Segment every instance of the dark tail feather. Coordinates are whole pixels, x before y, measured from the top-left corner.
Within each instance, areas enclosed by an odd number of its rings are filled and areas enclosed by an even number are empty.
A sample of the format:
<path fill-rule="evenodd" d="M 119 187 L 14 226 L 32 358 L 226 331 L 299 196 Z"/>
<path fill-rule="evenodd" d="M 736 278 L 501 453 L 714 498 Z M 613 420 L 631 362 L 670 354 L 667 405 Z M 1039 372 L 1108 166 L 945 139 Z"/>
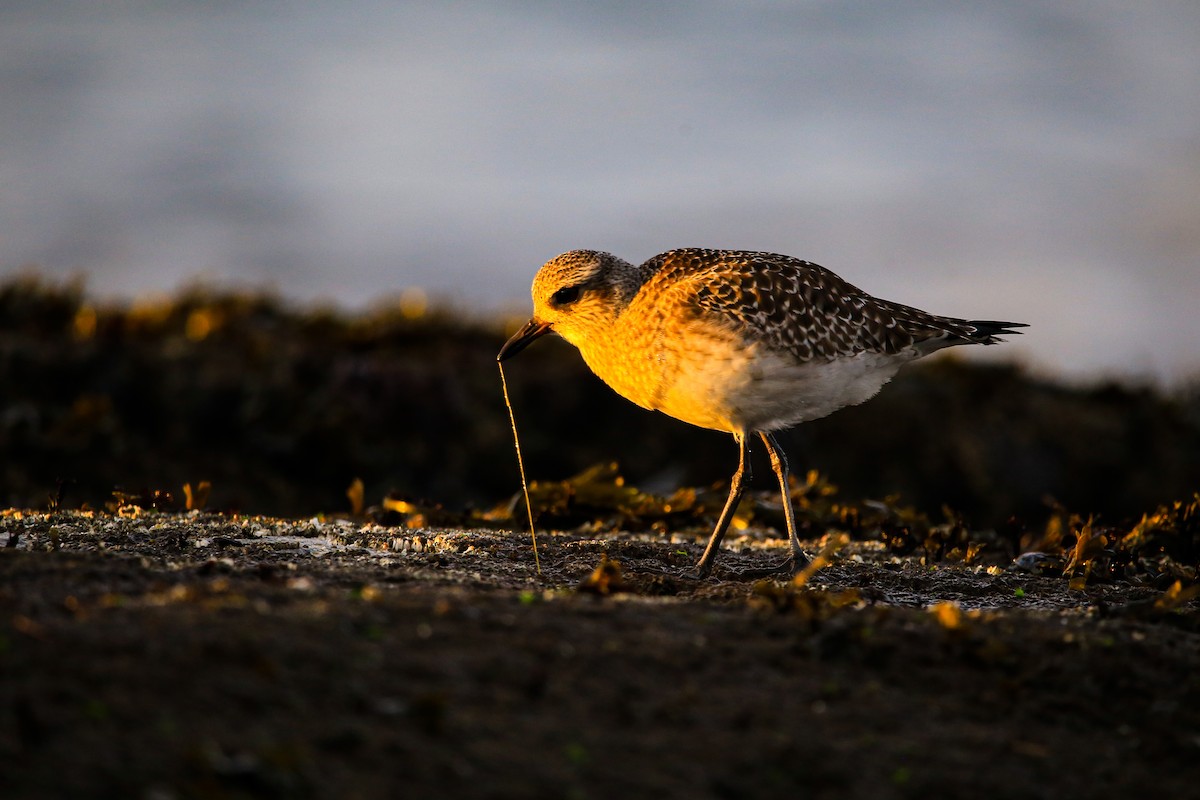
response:
<path fill-rule="evenodd" d="M 964 343 L 968 342 L 988 345 L 1000 343 L 1005 340 L 997 337 L 1008 335 L 1021 335 L 1021 331 L 1013 329 L 1029 327 L 1024 323 L 982 320 L 967 320 L 964 325 L 970 329 L 966 336 L 961 337 Z"/>

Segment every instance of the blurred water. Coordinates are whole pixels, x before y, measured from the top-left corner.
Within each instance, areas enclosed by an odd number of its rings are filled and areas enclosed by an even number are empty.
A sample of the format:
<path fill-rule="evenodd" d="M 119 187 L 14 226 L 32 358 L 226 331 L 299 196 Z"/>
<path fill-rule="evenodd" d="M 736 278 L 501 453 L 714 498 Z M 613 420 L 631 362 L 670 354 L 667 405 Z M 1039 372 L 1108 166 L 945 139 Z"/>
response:
<path fill-rule="evenodd" d="M 1200 5 L 1194 2 L 837 3 L 536 4 L 532 3 L 18 2 L 0 8 L 0 271 L 35 265 L 53 275 L 84 272 L 97 292 L 126 296 L 175 287 L 197 276 L 269 286 L 302 301 L 321 297 L 356 307 L 415 285 L 469 309 L 525 311 L 529 279 L 543 260 L 575 246 L 607 249 L 636 261 L 675 246 L 740 247 L 784 252 L 818 261 L 871 292 L 945 314 L 1030 321 L 1030 334 L 991 357 L 1016 354 L 1046 370 L 1079 378 L 1107 374 L 1175 380 L 1200 371 L 1200 46 Z"/>

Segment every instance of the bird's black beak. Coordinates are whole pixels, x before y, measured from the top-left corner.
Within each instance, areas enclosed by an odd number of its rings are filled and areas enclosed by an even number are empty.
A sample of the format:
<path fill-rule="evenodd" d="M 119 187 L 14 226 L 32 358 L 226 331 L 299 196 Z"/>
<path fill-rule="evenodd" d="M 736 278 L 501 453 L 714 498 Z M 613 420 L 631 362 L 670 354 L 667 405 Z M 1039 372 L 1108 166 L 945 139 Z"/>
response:
<path fill-rule="evenodd" d="M 498 362 L 515 355 L 541 336 L 551 331 L 550 323 L 540 322 L 532 318 L 528 323 L 515 333 L 503 346 L 496 357 Z"/>

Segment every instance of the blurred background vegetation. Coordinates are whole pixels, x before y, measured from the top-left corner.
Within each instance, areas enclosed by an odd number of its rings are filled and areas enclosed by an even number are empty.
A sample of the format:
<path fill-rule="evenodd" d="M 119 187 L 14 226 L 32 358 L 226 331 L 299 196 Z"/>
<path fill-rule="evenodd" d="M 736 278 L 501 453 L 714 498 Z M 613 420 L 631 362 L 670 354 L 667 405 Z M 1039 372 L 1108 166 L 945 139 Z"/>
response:
<path fill-rule="evenodd" d="M 179 508 L 185 483 L 212 482 L 209 508 L 293 516 L 348 510 L 347 486 L 361 478 L 368 506 L 389 494 L 455 510 L 492 507 L 519 490 L 519 478 L 494 355 L 507 334 L 500 322 L 486 323 L 404 301 L 358 314 L 291 306 L 270 295 L 196 287 L 169 298 L 108 305 L 91 300 L 79 283 L 56 284 L 25 275 L 0 282 L 0 502 L 16 507 L 101 507 L 118 491 Z M 947 357 L 908 367 L 871 402 L 796 428 L 783 436 L 795 473 L 817 468 L 850 501 L 893 495 L 932 515 L 949 506 L 975 526 L 996 526 L 1013 516 L 1032 522 L 1046 518 L 1054 504 L 1115 522 L 1200 490 L 1200 393 L 1193 388 L 1167 393 L 1110 383 L 1080 388 L 1035 379 L 1014 366 L 975 366 Z M 558 481 L 597 463 L 617 461 L 630 484 L 666 495 L 681 486 L 708 486 L 727 481 L 737 458 L 729 436 L 699 429 L 632 406 L 592 376 L 572 347 L 547 339 L 505 365 L 530 479 Z M 761 453 L 756 453 L 755 485 L 769 489 L 773 478 Z"/>

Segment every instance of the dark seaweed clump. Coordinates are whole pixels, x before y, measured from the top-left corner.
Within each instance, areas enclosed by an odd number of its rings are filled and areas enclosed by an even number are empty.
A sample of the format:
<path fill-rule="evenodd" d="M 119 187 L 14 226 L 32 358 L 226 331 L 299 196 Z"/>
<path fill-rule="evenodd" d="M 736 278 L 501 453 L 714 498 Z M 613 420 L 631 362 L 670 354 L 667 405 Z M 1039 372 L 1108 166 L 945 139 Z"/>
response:
<path fill-rule="evenodd" d="M 326 308 L 296 308 L 267 293 L 195 287 L 168 298 L 117 304 L 97 303 L 81 286 L 16 276 L 0 284 L 0 503 L 22 507 L 103 508 L 107 503 L 136 502 L 146 507 L 181 508 L 188 504 L 182 487 L 209 482 L 208 508 L 294 516 L 350 510 L 346 487 L 362 480 L 361 504 L 406 520 L 414 511 L 477 520 L 520 488 L 494 356 L 506 333 L 502 326 L 395 302 L 354 314 Z M 873 401 L 796 429 L 783 437 L 798 475 L 812 468 L 837 485 L 841 509 L 857 509 L 895 548 L 965 549 L 952 530 L 992 530 L 1016 552 L 1022 536 L 1040 535 L 1051 520 L 1062 518 L 1060 547 L 1070 548 L 1086 521 L 1113 548 L 1107 526 L 1121 526 L 1125 536 L 1147 509 L 1166 508 L 1200 488 L 1200 392 L 1161 393 L 1113 384 L 1077 389 L 1033 378 L 1015 366 L 972 366 L 948 357 L 906 369 Z M 547 340 L 506 365 L 529 475 L 545 489 L 593 465 L 619 461 L 630 483 L 670 502 L 658 518 L 627 493 L 622 500 L 651 525 L 671 526 L 711 513 L 711 494 L 721 497 L 736 455 L 729 439 L 635 408 L 593 378 L 571 347 Z M 544 519 L 576 524 L 602 515 L 577 496 L 544 499 Z M 914 519 L 952 520 L 940 546 Z M 755 487 L 767 492 L 773 481 L 765 462 L 755 461 Z M 1076 526 L 1063 508 L 1085 514 Z"/>

